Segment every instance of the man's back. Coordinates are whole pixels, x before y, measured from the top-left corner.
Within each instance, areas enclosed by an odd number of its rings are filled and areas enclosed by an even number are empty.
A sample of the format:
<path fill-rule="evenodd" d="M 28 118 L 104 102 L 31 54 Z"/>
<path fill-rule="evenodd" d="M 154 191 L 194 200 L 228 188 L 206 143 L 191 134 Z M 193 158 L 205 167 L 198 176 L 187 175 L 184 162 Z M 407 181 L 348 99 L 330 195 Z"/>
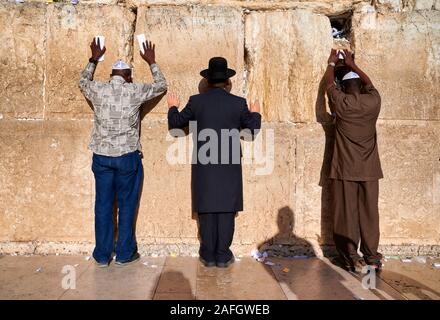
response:
<path fill-rule="evenodd" d="M 185 108 L 179 113 L 177 107 L 171 106 L 168 115 L 168 121 L 170 129 L 187 127 L 190 121 L 195 121 L 197 129 L 193 134 L 193 139 L 197 139 L 196 144 L 196 159 L 193 159 L 192 174 L 193 206 L 194 212 L 234 212 L 243 210 L 242 177 L 240 143 L 240 129 L 246 129 L 254 131 L 261 128 L 261 114 L 249 110 L 245 99 L 233 95 L 220 88 L 215 88 L 205 93 L 191 96 Z"/>
<path fill-rule="evenodd" d="M 336 112 L 336 126 L 335 145 L 330 175 L 330 178 L 347 180 L 364 181 L 379 179 L 383 177 L 379 157 L 377 143 L 376 124 L 380 111 L 381 98 L 378 92 L 371 84 L 364 88 L 365 92 L 361 94 L 346 94 L 337 88 L 330 88 L 329 91 L 331 98 L 332 109 Z"/>
<path fill-rule="evenodd" d="M 215 143 L 210 139 L 216 139 L 218 143 L 216 146 L 216 155 L 212 154 L 208 151 L 208 160 L 201 159 L 207 153 L 203 152 L 198 153 L 197 161 L 192 161 L 194 162 L 213 165 L 220 164 L 240 164 L 241 160 L 240 141 L 240 129 L 246 129 L 253 132 L 261 127 L 261 117 L 250 112 L 245 99 L 231 94 L 220 88 L 215 88 L 205 93 L 191 96 L 187 105 L 180 114 L 171 112 L 169 119 L 169 124 L 171 128 L 181 128 L 188 125 L 188 121 L 196 121 L 197 127 L 197 150 L 199 151 L 206 143 Z M 215 133 L 215 138 L 210 136 Z"/>
<path fill-rule="evenodd" d="M 245 99 L 226 92 L 225 90 L 219 89 L 214 89 L 205 93 L 197 95 L 191 97 L 194 107 L 194 117 L 197 121 L 198 129 L 210 128 L 215 130 L 228 129 L 240 129 L 241 125 L 240 120 L 241 113 L 246 106 L 246 102 Z"/>
<path fill-rule="evenodd" d="M 140 108 L 143 103 L 163 93 L 166 89 L 166 81 L 157 65 L 152 63 L 151 68 L 154 80 L 153 84 L 135 83 L 129 83 L 122 76 L 114 75 L 109 82 L 105 83 L 91 80 L 93 64 L 89 64 L 81 75 L 80 84 L 80 89 L 88 100 L 92 103 L 94 111 L 94 127 L 91 140 L 89 147 L 94 153 L 109 156 L 120 156 L 141 149 L 139 138 L 139 127 L 140 123 L 139 114 Z"/>
<path fill-rule="evenodd" d="M 371 86 L 367 88 L 367 92 L 360 94 L 345 94 L 343 101 L 339 108 L 336 108 L 336 123 L 338 130 L 343 131 L 346 136 L 356 143 L 372 137 L 376 134 L 376 124 L 380 111 L 380 95 L 374 87 Z"/>

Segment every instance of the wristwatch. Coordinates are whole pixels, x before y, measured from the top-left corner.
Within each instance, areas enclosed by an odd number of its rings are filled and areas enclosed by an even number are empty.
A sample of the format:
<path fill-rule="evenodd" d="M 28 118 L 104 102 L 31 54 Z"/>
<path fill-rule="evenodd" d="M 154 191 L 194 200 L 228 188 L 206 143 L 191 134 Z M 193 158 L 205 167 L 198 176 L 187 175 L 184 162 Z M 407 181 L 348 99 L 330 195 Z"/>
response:
<path fill-rule="evenodd" d="M 335 63 L 333 62 L 328 63 L 329 66 L 335 67 Z"/>

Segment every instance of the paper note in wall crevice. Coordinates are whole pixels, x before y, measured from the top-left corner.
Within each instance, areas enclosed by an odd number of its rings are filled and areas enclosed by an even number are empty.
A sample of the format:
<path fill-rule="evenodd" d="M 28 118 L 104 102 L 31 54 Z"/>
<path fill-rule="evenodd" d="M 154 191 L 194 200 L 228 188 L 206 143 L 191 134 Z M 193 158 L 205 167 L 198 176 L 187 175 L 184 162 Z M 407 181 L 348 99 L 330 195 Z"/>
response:
<path fill-rule="evenodd" d="M 101 35 L 99 35 L 95 37 L 95 43 L 98 44 L 98 39 L 99 37 L 100 47 L 102 49 L 103 49 L 105 45 L 105 37 Z M 99 59 L 98 61 L 104 61 L 104 55 L 102 55 Z"/>
<path fill-rule="evenodd" d="M 144 49 L 143 45 L 146 41 L 146 39 L 145 34 L 140 34 L 136 36 L 138 37 L 137 38 L 139 46 L 141 52 L 144 53 Z"/>

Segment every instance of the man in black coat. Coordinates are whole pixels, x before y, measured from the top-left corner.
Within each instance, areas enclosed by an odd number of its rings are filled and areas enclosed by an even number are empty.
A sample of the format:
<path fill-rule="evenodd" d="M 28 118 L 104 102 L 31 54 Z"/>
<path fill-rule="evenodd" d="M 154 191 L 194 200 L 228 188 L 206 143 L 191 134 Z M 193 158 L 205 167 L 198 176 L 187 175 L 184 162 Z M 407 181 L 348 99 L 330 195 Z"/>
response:
<path fill-rule="evenodd" d="M 193 133 L 195 150 L 192 163 L 192 188 L 193 210 L 198 213 L 200 238 L 201 242 L 199 251 L 200 259 L 205 266 L 227 267 L 234 262 L 234 257 L 230 249 L 233 237 L 236 213 L 243 210 L 243 193 L 241 159 L 240 130 L 247 129 L 254 136 L 261 127 L 261 116 L 259 112 L 259 102 L 252 103 L 249 110 L 245 99 L 229 93 L 231 84 L 229 78 L 235 75 L 235 71 L 228 68 L 226 59 L 219 57 L 215 57 L 209 60 L 209 68 L 199 73 L 208 81 L 208 89 L 200 94 L 191 96 L 185 108 L 179 113 L 178 109 L 180 102 L 175 94 L 169 94 L 168 99 L 168 123 L 170 129 L 187 127 L 191 121 L 191 127 L 197 126 Z"/>

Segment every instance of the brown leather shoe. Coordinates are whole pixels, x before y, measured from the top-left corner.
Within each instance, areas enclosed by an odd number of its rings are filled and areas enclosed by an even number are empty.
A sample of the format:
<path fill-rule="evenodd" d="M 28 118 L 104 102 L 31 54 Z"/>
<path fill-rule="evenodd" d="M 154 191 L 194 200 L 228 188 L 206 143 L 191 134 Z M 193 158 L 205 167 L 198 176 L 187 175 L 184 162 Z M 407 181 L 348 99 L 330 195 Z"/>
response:
<path fill-rule="evenodd" d="M 365 263 L 364 259 L 361 258 L 354 261 L 353 265 L 356 272 L 362 273 L 363 269 L 367 266 L 366 261 Z"/>

